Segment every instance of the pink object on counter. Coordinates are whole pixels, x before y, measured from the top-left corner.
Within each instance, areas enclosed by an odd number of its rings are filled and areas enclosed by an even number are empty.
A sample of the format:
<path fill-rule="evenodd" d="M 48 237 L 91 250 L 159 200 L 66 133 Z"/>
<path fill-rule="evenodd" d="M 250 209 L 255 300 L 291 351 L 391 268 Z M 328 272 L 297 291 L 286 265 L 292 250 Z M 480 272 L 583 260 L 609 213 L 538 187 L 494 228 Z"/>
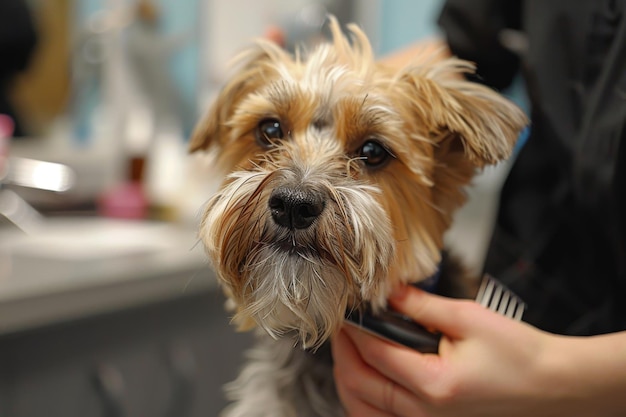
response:
<path fill-rule="evenodd" d="M 147 217 L 148 211 L 148 202 L 141 183 L 135 182 L 128 182 L 119 185 L 103 194 L 98 201 L 98 207 L 99 211 L 102 216 L 111 218 L 134 219 L 143 219 Z"/>
<path fill-rule="evenodd" d="M 9 152 L 9 146 L 10 140 L 13 134 L 14 128 L 14 123 L 12 119 L 6 115 L 0 114 L 0 181 L 4 177 L 7 166 L 6 162 L 8 158 Z"/>
<path fill-rule="evenodd" d="M 0 138 L 9 138 L 12 136 L 14 129 L 14 123 L 11 117 L 8 116 L 3 114 L 0 114 Z"/>

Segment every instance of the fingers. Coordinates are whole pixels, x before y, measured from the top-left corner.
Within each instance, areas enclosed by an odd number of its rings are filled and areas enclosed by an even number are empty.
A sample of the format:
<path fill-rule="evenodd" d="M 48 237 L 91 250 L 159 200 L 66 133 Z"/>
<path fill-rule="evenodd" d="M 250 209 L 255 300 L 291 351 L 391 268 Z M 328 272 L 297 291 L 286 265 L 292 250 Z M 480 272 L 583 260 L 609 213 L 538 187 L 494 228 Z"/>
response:
<path fill-rule="evenodd" d="M 396 417 L 393 415 L 376 408 L 358 398 L 346 394 L 342 392 L 342 388 L 338 386 L 337 390 L 340 397 L 347 417 Z"/>
<path fill-rule="evenodd" d="M 443 364 L 439 356 L 431 354 L 422 354 L 414 350 L 396 345 L 383 341 L 360 330 L 349 326 L 344 326 L 343 331 L 349 339 L 356 353 L 351 352 L 346 354 L 357 356 L 366 366 L 374 368 L 385 377 L 398 383 L 413 392 L 416 385 L 433 383 L 443 373 L 442 368 Z"/>
<path fill-rule="evenodd" d="M 472 301 L 465 300 L 451 299 L 439 296 L 433 295 L 411 286 L 405 286 L 401 288 L 390 297 L 389 302 L 394 309 L 409 317 L 428 328 L 435 329 L 450 338 L 462 338 L 466 336 L 468 319 L 471 323 L 475 314 L 484 309 Z"/>
<path fill-rule="evenodd" d="M 340 331 L 338 335 L 334 338 L 331 344 L 332 352 L 334 360 L 334 374 L 337 387 L 337 392 L 345 409 L 347 416 L 352 417 L 378 417 L 393 416 L 384 411 L 371 405 L 366 399 L 371 400 L 373 393 L 367 392 L 376 390 L 371 386 L 375 385 L 375 381 L 381 379 L 362 362 L 356 348 L 344 332 Z"/>
<path fill-rule="evenodd" d="M 339 396 L 349 416 L 369 417 L 378 416 L 405 416 L 418 417 L 424 415 L 417 398 L 403 387 L 397 384 L 372 368 L 361 358 L 360 353 L 347 331 L 354 331 L 367 337 L 371 337 L 373 342 L 386 343 L 353 329 L 344 329 L 335 336 L 331 344 L 333 353 L 335 379 Z"/>

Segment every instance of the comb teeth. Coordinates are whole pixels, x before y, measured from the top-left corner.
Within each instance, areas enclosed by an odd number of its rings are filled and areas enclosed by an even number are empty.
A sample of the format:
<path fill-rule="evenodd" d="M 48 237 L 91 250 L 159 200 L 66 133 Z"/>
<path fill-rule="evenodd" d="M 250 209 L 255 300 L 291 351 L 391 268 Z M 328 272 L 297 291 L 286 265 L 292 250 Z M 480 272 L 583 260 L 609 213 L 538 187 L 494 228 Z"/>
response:
<path fill-rule="evenodd" d="M 485 307 L 504 316 L 520 321 L 526 308 L 526 304 L 516 295 L 504 285 L 489 275 L 485 275 L 482 281 L 477 295 L 475 301 Z"/>

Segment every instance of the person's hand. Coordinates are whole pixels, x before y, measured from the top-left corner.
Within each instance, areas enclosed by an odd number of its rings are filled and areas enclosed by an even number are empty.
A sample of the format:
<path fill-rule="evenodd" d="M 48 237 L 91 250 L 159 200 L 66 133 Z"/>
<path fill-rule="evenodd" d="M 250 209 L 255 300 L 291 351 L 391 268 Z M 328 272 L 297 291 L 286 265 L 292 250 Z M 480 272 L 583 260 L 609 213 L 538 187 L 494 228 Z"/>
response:
<path fill-rule="evenodd" d="M 389 300 L 393 308 L 428 327 L 443 332 L 438 355 L 422 353 L 384 341 L 347 325 L 332 339 L 334 370 L 338 393 L 348 415 L 352 417 L 395 416 L 411 417 L 434 416 L 472 416 L 489 417 L 602 415 L 587 408 L 590 396 L 595 395 L 625 411 L 626 405 L 620 392 L 626 379 L 626 367 L 613 379 L 609 370 L 603 378 L 600 369 L 580 363 L 581 359 L 596 354 L 587 341 L 596 338 L 569 338 L 548 334 L 530 326 L 498 315 L 473 302 L 447 299 L 408 287 Z M 626 335 L 618 334 L 620 339 L 608 337 L 603 344 L 601 336 L 596 342 L 609 348 L 618 346 L 626 356 Z M 604 391 L 596 381 L 602 378 L 612 381 Z M 611 369 L 611 362 L 602 364 Z M 611 395 L 616 394 L 619 405 Z M 623 358 L 619 363 L 623 366 L 626 362 Z"/>

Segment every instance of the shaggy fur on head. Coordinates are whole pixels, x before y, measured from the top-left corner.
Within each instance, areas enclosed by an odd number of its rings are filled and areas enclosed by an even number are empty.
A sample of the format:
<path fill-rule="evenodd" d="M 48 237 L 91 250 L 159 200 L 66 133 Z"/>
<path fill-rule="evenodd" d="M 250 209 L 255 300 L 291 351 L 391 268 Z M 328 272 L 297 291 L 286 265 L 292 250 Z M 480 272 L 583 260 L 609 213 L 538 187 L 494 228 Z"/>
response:
<path fill-rule="evenodd" d="M 243 330 L 258 326 L 275 339 L 290 337 L 289 345 L 300 344 L 296 349 L 318 348 L 341 326 L 346 311 L 370 304 L 375 310 L 385 307 L 388 294 L 398 284 L 421 281 L 434 274 L 440 262 L 444 233 L 450 225 L 454 211 L 465 201 L 463 190 L 478 169 L 507 158 L 527 118 L 515 105 L 486 87 L 463 80 L 463 74 L 475 70 L 471 63 L 456 59 L 438 60 L 422 55 L 400 71 L 376 62 L 365 34 L 355 26 L 349 26 L 351 39 L 344 37 L 336 21 L 331 19 L 332 41 L 293 56 L 272 43 L 261 41 L 240 56 L 238 68 L 192 136 L 191 151 L 210 150 L 215 153 L 215 170 L 226 177 L 219 191 L 208 203 L 199 232 L 222 286 L 235 308 L 234 320 Z M 289 415 L 293 414 L 242 413 L 230 415 Z"/>

